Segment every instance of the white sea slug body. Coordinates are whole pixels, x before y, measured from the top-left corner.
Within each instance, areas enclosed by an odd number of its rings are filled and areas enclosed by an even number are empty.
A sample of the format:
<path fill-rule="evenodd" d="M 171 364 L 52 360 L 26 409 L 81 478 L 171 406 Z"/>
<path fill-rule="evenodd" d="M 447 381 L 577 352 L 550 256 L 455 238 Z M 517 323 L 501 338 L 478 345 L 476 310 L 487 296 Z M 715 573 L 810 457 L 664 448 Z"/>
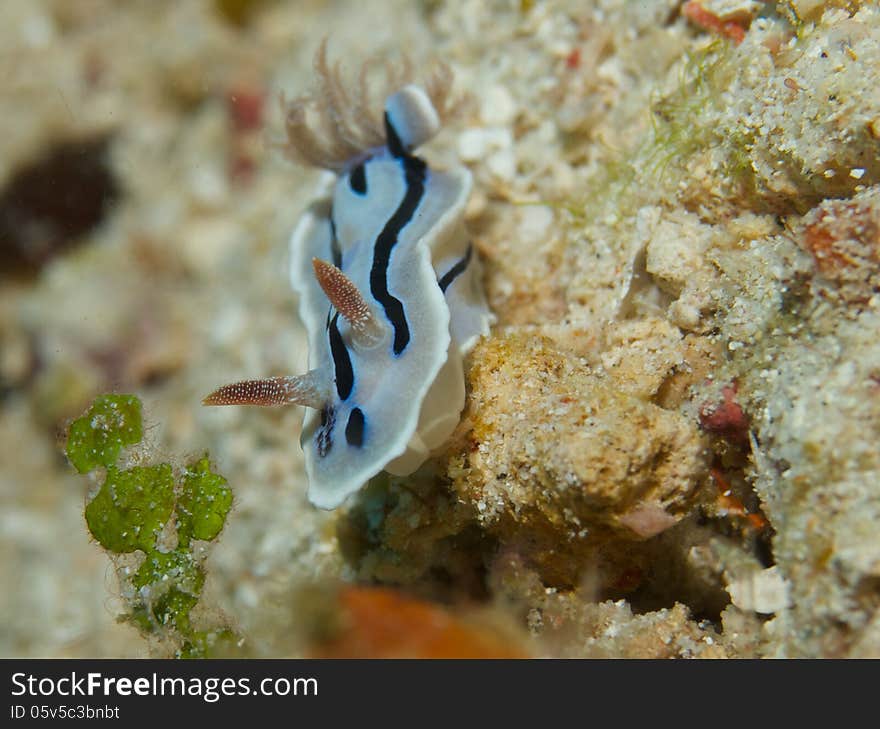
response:
<path fill-rule="evenodd" d="M 459 420 L 465 396 L 462 356 L 487 332 L 491 319 L 480 285 L 478 263 L 461 220 L 472 180 L 467 169 L 433 170 L 412 151 L 439 131 L 440 118 L 430 95 L 421 87 L 408 84 L 386 98 L 382 119 L 384 141 L 359 150 L 376 130 L 358 130 L 337 108 L 319 108 L 320 115 L 345 128 L 334 128 L 322 147 L 307 135 L 305 103 L 290 108 L 287 127 L 292 144 L 315 144 L 298 150 L 297 157 L 332 169 L 337 174 L 323 196 L 308 209 L 294 231 L 290 243 L 291 284 L 299 296 L 299 313 L 308 331 L 310 371 L 304 375 L 246 381 L 221 388 L 204 400 L 208 404 L 302 404 L 307 406 L 301 440 L 309 482 L 309 498 L 318 508 L 335 508 L 382 469 L 401 476 L 414 470 L 449 437 Z M 327 69 L 322 47 L 316 65 L 327 86 L 339 85 L 339 77 Z M 349 98 L 330 89 L 321 104 L 332 107 Z"/>

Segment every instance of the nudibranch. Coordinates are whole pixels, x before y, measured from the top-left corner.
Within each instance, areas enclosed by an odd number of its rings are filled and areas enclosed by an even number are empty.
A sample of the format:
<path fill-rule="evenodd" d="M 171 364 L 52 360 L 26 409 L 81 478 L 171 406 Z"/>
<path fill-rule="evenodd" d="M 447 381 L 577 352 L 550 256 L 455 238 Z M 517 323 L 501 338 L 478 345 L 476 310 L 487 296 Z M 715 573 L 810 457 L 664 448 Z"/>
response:
<path fill-rule="evenodd" d="M 324 45 L 316 57 L 318 92 L 295 100 L 286 106 L 289 153 L 299 161 L 334 172 L 319 199 L 303 214 L 290 239 L 290 280 L 299 298 L 299 314 L 307 329 L 310 369 L 306 374 L 240 382 L 222 387 L 204 399 L 205 404 L 305 405 L 302 439 L 311 503 L 325 509 L 335 508 L 381 470 L 404 476 L 419 467 L 450 435 L 458 423 L 465 398 L 463 356 L 489 328 L 492 319 L 481 288 L 478 261 L 463 224 L 463 212 L 471 190 L 471 174 L 465 169 L 435 170 L 412 152 L 438 132 L 448 103 L 451 76 L 444 66 L 422 87 L 388 76 L 396 84 L 379 114 L 371 111 L 365 71 L 357 94 L 346 91 L 338 67 L 328 67 Z"/>

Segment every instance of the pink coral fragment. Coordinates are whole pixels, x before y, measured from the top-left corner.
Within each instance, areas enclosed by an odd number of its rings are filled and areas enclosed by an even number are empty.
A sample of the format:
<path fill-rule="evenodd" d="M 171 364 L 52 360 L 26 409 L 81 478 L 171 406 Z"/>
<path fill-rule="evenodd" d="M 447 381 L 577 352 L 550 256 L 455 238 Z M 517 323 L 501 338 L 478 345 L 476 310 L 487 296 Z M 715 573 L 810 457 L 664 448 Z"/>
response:
<path fill-rule="evenodd" d="M 675 525 L 679 521 L 676 517 L 670 514 L 663 508 L 662 504 L 653 501 L 639 504 L 620 518 L 620 522 L 640 537 L 647 539 L 656 535 Z"/>
<path fill-rule="evenodd" d="M 700 426 L 706 431 L 719 436 L 733 443 L 742 444 L 748 441 L 749 420 L 742 408 L 735 400 L 737 389 L 736 382 L 721 388 L 722 402 L 704 403 L 701 407 L 699 413 Z"/>

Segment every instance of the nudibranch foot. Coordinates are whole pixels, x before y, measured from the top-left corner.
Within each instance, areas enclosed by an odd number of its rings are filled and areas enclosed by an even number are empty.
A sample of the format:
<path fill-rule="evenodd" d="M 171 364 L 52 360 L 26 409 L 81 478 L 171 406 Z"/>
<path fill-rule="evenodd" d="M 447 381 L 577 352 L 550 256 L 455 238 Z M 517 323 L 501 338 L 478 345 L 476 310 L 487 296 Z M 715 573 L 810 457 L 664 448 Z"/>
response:
<path fill-rule="evenodd" d="M 317 409 L 322 409 L 330 396 L 325 376 L 321 373 L 313 370 L 304 375 L 294 376 L 282 376 L 256 380 L 246 380 L 222 386 L 203 399 L 202 404 L 210 406 L 235 405 L 248 405 L 271 406 L 291 404 L 298 404 Z"/>

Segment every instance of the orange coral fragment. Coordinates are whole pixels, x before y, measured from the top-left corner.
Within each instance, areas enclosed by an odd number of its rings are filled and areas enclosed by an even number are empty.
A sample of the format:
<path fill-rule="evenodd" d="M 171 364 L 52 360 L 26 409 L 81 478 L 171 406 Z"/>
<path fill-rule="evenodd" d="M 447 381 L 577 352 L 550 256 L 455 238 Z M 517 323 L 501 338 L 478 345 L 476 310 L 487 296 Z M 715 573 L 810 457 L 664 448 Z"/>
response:
<path fill-rule="evenodd" d="M 499 637 L 477 629 L 454 616 L 445 608 L 406 596 L 386 588 L 349 587 L 342 590 L 338 599 L 344 626 L 332 640 L 313 652 L 317 657 L 342 658 L 513 658 L 525 656 Z"/>
<path fill-rule="evenodd" d="M 840 240 L 845 240 L 849 237 L 855 237 L 852 231 L 847 230 L 826 210 L 820 210 L 816 216 L 816 222 L 805 226 L 804 245 L 812 255 L 819 271 L 828 276 L 835 276 L 839 269 L 851 268 L 857 266 L 857 261 L 843 249 L 838 244 Z M 860 213 L 856 206 L 845 204 L 837 211 L 841 218 L 845 220 L 856 219 Z M 832 226 L 837 223 L 836 227 Z"/>
<path fill-rule="evenodd" d="M 747 28 L 742 25 L 740 20 L 725 20 L 705 9 L 698 0 L 689 0 L 682 8 L 682 15 L 697 26 L 728 38 L 738 45 L 744 40 Z"/>
<path fill-rule="evenodd" d="M 813 258 L 816 268 L 823 280 L 817 287 L 823 294 L 854 304 L 864 304 L 880 291 L 880 199 L 874 190 L 850 200 L 830 200 L 822 203 L 805 217 L 803 231 L 798 242 Z"/>
<path fill-rule="evenodd" d="M 738 497 L 733 494 L 730 483 L 719 468 L 713 467 L 709 470 L 719 492 L 717 503 L 720 510 L 729 516 L 744 517 L 750 528 L 756 531 L 761 531 L 769 526 L 769 522 L 759 513 L 750 513 L 746 507 Z"/>

